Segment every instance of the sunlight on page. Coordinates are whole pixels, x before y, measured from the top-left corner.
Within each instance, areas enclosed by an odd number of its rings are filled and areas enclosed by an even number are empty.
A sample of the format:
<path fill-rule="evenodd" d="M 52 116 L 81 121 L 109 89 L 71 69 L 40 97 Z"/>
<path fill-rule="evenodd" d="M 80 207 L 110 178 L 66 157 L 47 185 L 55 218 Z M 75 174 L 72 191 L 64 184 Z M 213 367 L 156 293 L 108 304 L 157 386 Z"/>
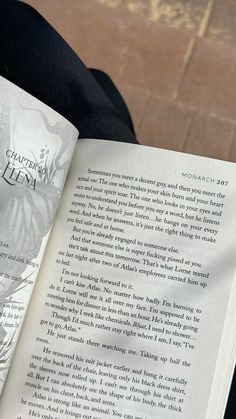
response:
<path fill-rule="evenodd" d="M 89 418 L 188 419 L 191 411 L 191 419 L 221 419 L 225 397 L 225 389 L 229 385 L 235 347 L 235 312 L 230 301 L 235 301 L 235 213 L 236 190 L 235 181 L 236 169 L 235 164 L 145 147 L 91 140 L 83 140 L 78 144 L 34 293 L 1 401 L 0 412 L 9 419 L 21 419 L 31 417 L 70 418 Z M 221 400 L 219 409 L 207 413 L 210 398 Z M 226 341 L 227 334 L 232 336 L 231 341 Z"/>

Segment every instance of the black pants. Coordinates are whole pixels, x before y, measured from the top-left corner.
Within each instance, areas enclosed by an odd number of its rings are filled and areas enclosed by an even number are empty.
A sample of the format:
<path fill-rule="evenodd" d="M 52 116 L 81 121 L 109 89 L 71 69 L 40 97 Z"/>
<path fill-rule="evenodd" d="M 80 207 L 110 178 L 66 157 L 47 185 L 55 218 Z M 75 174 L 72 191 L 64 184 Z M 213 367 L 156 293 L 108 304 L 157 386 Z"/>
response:
<path fill-rule="evenodd" d="M 97 138 L 127 142 L 137 143 L 133 129 L 133 125 L 127 108 L 121 96 L 111 80 L 106 74 L 97 70 L 89 70 L 61 37 L 34 9 L 23 3 L 10 0 L 0 0 L 0 74 L 7 79 L 31 94 L 57 111 L 70 121 L 79 129 L 81 138 Z"/>
<path fill-rule="evenodd" d="M 133 143 L 137 143 L 135 136 L 132 122 L 127 108 L 121 96 L 111 80 L 105 73 L 97 70 L 88 70 L 78 57 L 58 34 L 34 9 L 23 3 L 11 0 L 0 0 L 0 74 L 7 79 L 39 99 L 57 111 L 74 124 L 80 132 L 80 138 L 92 138 L 105 139 Z M 236 419 L 236 377 L 235 375 L 233 382 L 225 416 L 225 419 Z"/>

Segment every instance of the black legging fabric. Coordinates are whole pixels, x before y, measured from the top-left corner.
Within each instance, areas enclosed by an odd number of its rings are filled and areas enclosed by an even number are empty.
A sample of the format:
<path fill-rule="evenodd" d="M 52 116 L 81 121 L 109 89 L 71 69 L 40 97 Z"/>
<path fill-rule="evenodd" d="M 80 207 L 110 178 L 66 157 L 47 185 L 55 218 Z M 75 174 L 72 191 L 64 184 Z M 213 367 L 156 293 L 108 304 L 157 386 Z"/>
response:
<path fill-rule="evenodd" d="M 0 74 L 54 109 L 64 116 L 78 128 L 80 133 L 80 138 L 94 138 L 112 140 L 133 143 L 137 143 L 133 129 L 133 125 L 127 108 L 121 96 L 110 78 L 103 72 L 96 70 L 89 71 L 80 59 L 54 29 L 31 7 L 21 2 L 8 0 L 0 0 Z"/>
<path fill-rule="evenodd" d="M 89 70 L 56 31 L 30 6 L 14 0 L 0 0 L 0 74 L 7 79 L 39 99 L 64 116 L 78 128 L 81 138 L 94 138 L 133 143 L 137 143 L 131 118 L 125 103 L 112 81 L 106 74 L 98 70 Z M 224 419 L 236 419 L 236 377 L 234 377 L 226 412 Z"/>

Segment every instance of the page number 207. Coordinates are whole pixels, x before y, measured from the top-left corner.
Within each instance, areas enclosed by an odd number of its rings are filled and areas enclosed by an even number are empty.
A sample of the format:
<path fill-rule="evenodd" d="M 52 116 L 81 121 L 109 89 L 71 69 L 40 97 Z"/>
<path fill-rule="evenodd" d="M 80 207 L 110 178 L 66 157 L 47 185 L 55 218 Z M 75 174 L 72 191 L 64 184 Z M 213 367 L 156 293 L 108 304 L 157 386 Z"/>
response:
<path fill-rule="evenodd" d="M 228 181 L 220 180 L 218 178 L 217 183 L 217 185 L 227 186 L 228 185 Z"/>

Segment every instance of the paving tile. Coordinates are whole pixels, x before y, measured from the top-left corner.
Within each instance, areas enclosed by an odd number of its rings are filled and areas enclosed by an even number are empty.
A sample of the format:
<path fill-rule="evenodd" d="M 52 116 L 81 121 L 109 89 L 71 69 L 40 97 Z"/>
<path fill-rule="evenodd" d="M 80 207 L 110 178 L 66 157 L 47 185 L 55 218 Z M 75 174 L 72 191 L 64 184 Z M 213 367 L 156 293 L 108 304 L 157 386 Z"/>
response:
<path fill-rule="evenodd" d="M 234 127 L 231 143 L 229 151 L 228 160 L 232 162 L 236 163 L 236 126 L 234 126 Z"/>
<path fill-rule="evenodd" d="M 125 83 L 119 82 L 118 82 L 117 86 L 125 101 L 132 116 L 132 118 L 134 125 L 135 131 L 138 132 L 138 128 L 142 119 L 150 94 L 149 92 L 131 85 Z"/>
<path fill-rule="evenodd" d="M 139 128 L 137 133 L 139 139 L 142 144 L 175 150 L 182 151 L 183 145 L 186 139 L 187 134 L 192 115 L 192 111 L 185 107 L 170 101 L 166 101 L 159 97 L 151 96 L 149 100 L 146 108 Z"/>
<path fill-rule="evenodd" d="M 185 56 L 191 37 L 190 31 L 184 30 L 178 30 L 172 29 L 167 26 L 157 25 L 152 25 L 144 28 L 145 37 L 140 27 L 130 34 L 129 58 L 122 76 L 123 81 L 141 88 L 145 87 L 154 93 L 166 97 L 171 98 L 177 88 Z"/>
<path fill-rule="evenodd" d="M 229 122 L 223 121 L 209 115 L 197 112 L 194 116 L 189 132 L 187 140 L 184 149 L 187 153 L 194 154 L 224 160 L 228 160 L 231 146 L 232 140 L 233 125 Z"/>
<path fill-rule="evenodd" d="M 192 105 L 210 113 L 214 113 L 220 117 L 235 119 L 236 115 L 236 58 L 235 49 L 218 44 L 217 42 L 206 39 L 198 40 L 181 86 L 180 89 L 179 99 L 185 103 Z"/>
<path fill-rule="evenodd" d="M 213 9 L 211 17 L 208 28 L 206 34 L 208 37 L 221 43 L 230 45 L 235 46 L 236 40 L 236 4 L 235 0 L 215 0 Z"/>
<path fill-rule="evenodd" d="M 77 28 L 77 41 L 74 46 L 76 51 L 84 60 L 87 66 L 90 67 L 100 68 L 106 72 L 117 81 L 128 59 L 128 51 L 129 45 L 127 41 L 127 36 L 131 22 L 128 15 L 124 13 L 122 8 L 117 15 L 113 10 L 105 8 L 96 2 L 93 1 L 93 6 L 89 13 L 89 24 L 91 29 L 89 30 L 85 27 L 81 33 L 79 28 Z M 87 12 L 85 10 L 83 18 L 86 21 Z"/>
<path fill-rule="evenodd" d="M 204 15 L 205 9 L 208 3 L 208 0 L 198 0 L 196 1 L 190 0 L 121 0 L 96 0 L 97 2 L 118 11 L 122 5 L 126 8 L 127 13 L 141 16 L 144 19 L 151 22 L 159 23 L 163 23 L 173 28 L 185 28 L 197 32 L 201 21 Z"/>

